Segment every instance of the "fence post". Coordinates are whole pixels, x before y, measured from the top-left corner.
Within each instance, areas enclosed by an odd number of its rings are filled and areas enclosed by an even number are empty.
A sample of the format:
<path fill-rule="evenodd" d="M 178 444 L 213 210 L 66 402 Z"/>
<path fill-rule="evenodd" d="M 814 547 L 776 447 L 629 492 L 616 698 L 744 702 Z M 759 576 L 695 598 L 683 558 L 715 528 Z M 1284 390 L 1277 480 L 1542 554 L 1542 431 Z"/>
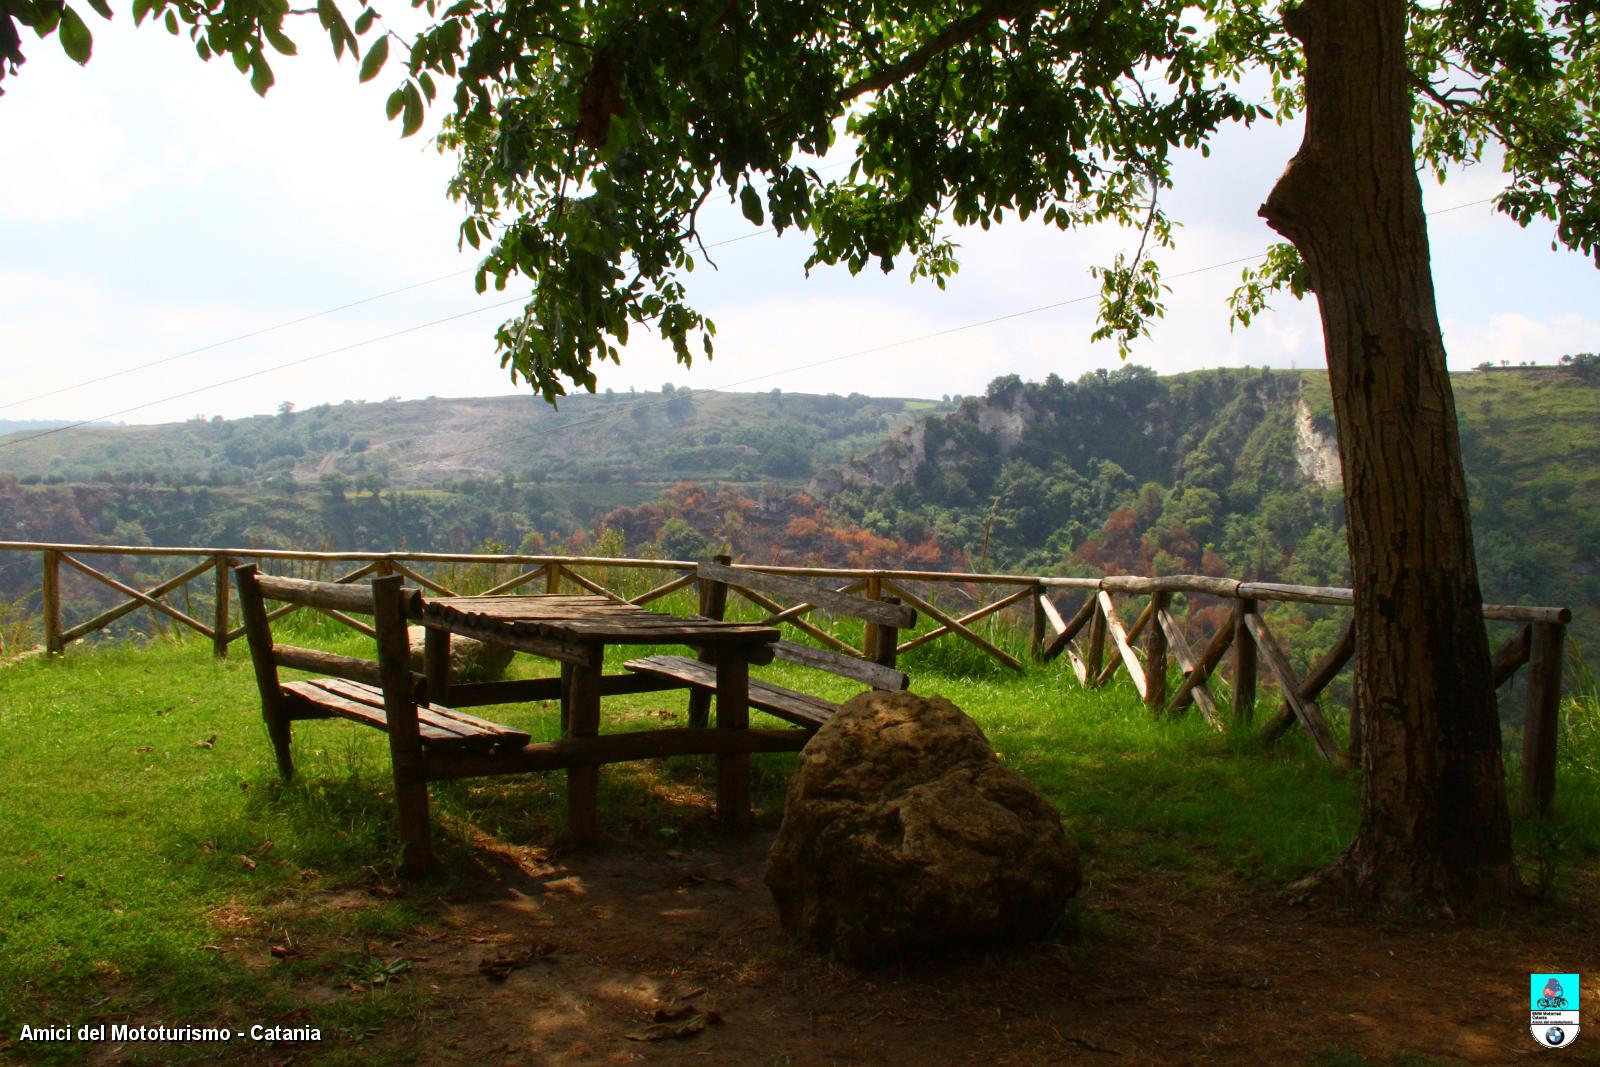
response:
<path fill-rule="evenodd" d="M 216 658 L 226 658 L 228 653 L 228 642 L 230 626 L 230 601 L 229 558 L 220 554 L 215 557 L 214 585 L 215 589 L 213 624 L 213 653 Z"/>
<path fill-rule="evenodd" d="M 1103 667 L 1106 634 L 1107 630 L 1103 607 L 1098 603 L 1098 592 L 1095 592 L 1096 602 L 1092 610 L 1088 625 L 1087 645 L 1084 656 L 1087 686 L 1091 688 L 1096 686 Z"/>
<path fill-rule="evenodd" d="M 1032 612 L 1030 642 L 1030 649 L 1033 659 L 1042 662 L 1048 621 L 1043 603 L 1046 591 L 1042 583 L 1033 584 L 1031 600 Z"/>
<path fill-rule="evenodd" d="M 724 583 L 707 579 L 697 579 L 698 601 L 698 614 L 706 618 L 721 620 L 725 617 L 728 594 L 728 586 Z M 709 724 L 709 715 L 712 696 L 711 692 L 698 688 L 691 688 L 689 697 L 688 712 L 689 725 L 693 728 L 706 728 Z M 732 566 L 732 555 L 719 554 L 713 557 L 714 562 L 722 566 Z M 700 662 L 715 663 L 715 653 L 708 648 L 699 655 Z"/>
<path fill-rule="evenodd" d="M 863 648 L 863 658 L 876 662 L 881 662 L 880 657 L 884 641 L 879 625 L 868 620 L 864 625 Z M 867 578 L 864 593 L 866 599 L 877 601 L 882 598 L 882 580 L 880 575 L 874 574 Z M 895 639 L 891 637 L 889 643 L 892 651 Z"/>
<path fill-rule="evenodd" d="M 59 653 L 63 650 L 59 583 L 60 573 L 60 552 L 53 550 L 47 550 L 42 553 L 42 622 L 45 647 L 48 653 Z"/>
<path fill-rule="evenodd" d="M 1168 640 L 1161 618 L 1170 601 L 1171 593 L 1164 591 L 1158 591 L 1152 594 L 1151 615 L 1146 637 L 1146 706 L 1159 713 L 1163 710 L 1167 697 Z"/>
<path fill-rule="evenodd" d="M 899 628 L 877 623 L 878 644 L 876 654 L 871 657 L 878 664 L 892 668 L 896 667 L 898 650 Z M 900 598 L 895 596 L 881 597 L 883 603 L 898 605 L 902 602 Z"/>
<path fill-rule="evenodd" d="M 1234 724 L 1242 726 L 1251 722 L 1256 696 L 1257 668 L 1257 649 L 1246 623 L 1247 616 L 1258 613 L 1259 602 L 1252 598 L 1240 598 L 1235 601 L 1232 621 L 1234 636 L 1231 652 L 1232 658 L 1232 709 Z"/>
<path fill-rule="evenodd" d="M 560 590 L 560 565 L 553 562 L 545 564 L 545 594 L 550 595 L 558 594 Z"/>
<path fill-rule="evenodd" d="M 1563 640 L 1565 627 L 1561 623 L 1535 622 L 1532 627 L 1526 714 L 1523 745 L 1523 772 L 1521 807 L 1524 813 L 1545 813 L 1552 804 L 1555 786 L 1556 754 L 1560 708 Z"/>

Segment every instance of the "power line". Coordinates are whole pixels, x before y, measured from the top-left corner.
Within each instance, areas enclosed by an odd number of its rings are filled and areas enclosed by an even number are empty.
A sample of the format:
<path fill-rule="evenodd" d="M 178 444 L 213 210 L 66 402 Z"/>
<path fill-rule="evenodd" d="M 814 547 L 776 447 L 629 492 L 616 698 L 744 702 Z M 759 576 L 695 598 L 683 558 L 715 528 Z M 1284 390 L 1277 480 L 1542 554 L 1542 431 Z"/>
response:
<path fill-rule="evenodd" d="M 1096 299 L 1099 293 L 1081 295 L 924 334 L 781 369 L 698 391 L 723 392 L 805 370 L 928 341 Z M 496 448 L 513 441 L 525 441 L 594 424 L 608 419 L 620 420 L 624 411 L 603 413 L 557 426 L 551 426 L 516 437 L 399 466 L 401 470 L 421 465 L 459 458 Z M 1265 258 L 1268 252 L 1252 254 L 1165 276 L 1166 280 L 1176 280 Z M 1492 197 L 1426 213 L 1436 215 L 1492 202 Z M 625 411 L 630 414 L 642 406 L 634 401 Z M 664 405 L 667 401 L 645 402 L 644 407 Z M 765 231 L 759 231 L 734 240 L 742 240 Z"/>
<path fill-rule="evenodd" d="M 1078 296 L 879 345 L 773 371 L 698 391 L 723 392 L 805 370 L 941 338 L 971 330 L 1096 299 L 1099 293 Z M 432 456 L 414 463 L 400 465 L 399 469 L 463 457 L 503 446 L 508 441 L 523 441 L 578 428 L 609 419 L 621 419 L 623 411 L 598 414 L 590 418 L 543 428 L 528 434 L 441 456 Z M 1173 280 L 1264 258 L 1265 252 L 1217 263 L 1170 276 Z M 642 406 L 635 401 L 625 410 L 630 413 Z M 646 402 L 647 408 L 668 402 L 664 401 Z"/>
<path fill-rule="evenodd" d="M 53 428 L 18 440 L 0 442 L 0 450 L 67 430 L 74 429 L 276 371 L 457 319 L 482 311 L 506 306 L 524 299 L 517 298 L 450 316 L 291 361 L 100 416 Z M 0 406 L 0 410 L 27 402 L 80 388 L 263 334 L 470 272 L 472 268 L 392 290 L 204 346 L 148 363 Z M 706 245 L 706 249 L 726 246 L 777 231 L 770 227 Z"/>
<path fill-rule="evenodd" d="M 234 336 L 141 364 L 23 398 L 0 404 L 1 411 L 159 366 L 193 355 L 223 347 L 329 315 L 474 272 L 478 268 L 467 268 L 389 290 Z M 742 236 L 703 246 L 709 248 L 721 247 L 769 232 L 776 232 L 776 227 L 767 227 Z M 849 165 L 850 160 L 820 168 L 824 172 Z"/>
<path fill-rule="evenodd" d="M 169 363 L 187 357 L 267 334 L 322 317 L 470 273 L 473 267 L 393 289 L 279 323 L 254 330 L 145 363 L 16 400 L 0 404 L 0 411 L 61 394 Z"/>
<path fill-rule="evenodd" d="M 387 334 L 340 346 L 287 362 L 264 368 L 93 418 L 49 429 L 20 439 L 0 442 L 0 449 L 18 446 L 64 431 L 78 428 L 140 410 L 205 392 L 366 346 L 382 342 L 425 329 L 524 301 L 523 297 L 519 296 L 511 299 L 404 328 Z"/>
<path fill-rule="evenodd" d="M 0 450 L 21 445 L 68 430 L 74 429 L 296 366 L 523 301 L 519 297 L 437 319 L 199 387 L 93 418 L 53 428 L 19 439 L 0 442 Z M 1067 299 L 984 319 L 771 372 L 705 390 L 720 392 L 800 371 L 923 342 L 1095 299 L 1100 294 L 1086 294 Z M 1267 252 L 1259 253 L 1213 264 L 1167 276 L 1174 280 L 1264 258 Z M 721 247 L 775 231 L 771 226 L 711 244 L 705 248 Z M 1431 216 L 1491 202 L 1492 197 L 1426 213 Z M 498 445 L 489 445 L 442 457 L 433 457 L 431 462 L 472 454 Z M 355 302 L 364 303 L 378 296 Z"/>

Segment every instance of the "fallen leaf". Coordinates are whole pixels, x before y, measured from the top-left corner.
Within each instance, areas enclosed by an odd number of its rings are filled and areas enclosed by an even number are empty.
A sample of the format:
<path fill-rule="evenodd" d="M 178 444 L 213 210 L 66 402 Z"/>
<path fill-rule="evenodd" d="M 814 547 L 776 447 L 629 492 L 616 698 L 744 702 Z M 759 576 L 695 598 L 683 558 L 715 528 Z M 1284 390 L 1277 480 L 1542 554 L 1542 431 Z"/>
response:
<path fill-rule="evenodd" d="M 256 862 L 246 855 L 241 854 L 237 857 L 249 871 L 254 871 L 257 866 Z"/>
<path fill-rule="evenodd" d="M 686 1005 L 671 1009 L 659 1009 L 654 1013 L 652 1025 L 639 1032 L 626 1035 L 629 1040 L 640 1041 L 657 1041 L 686 1038 L 705 1030 L 708 1025 L 719 1025 L 724 1021 L 719 1013 L 711 1009 L 701 1009 L 692 1005 Z"/>
<path fill-rule="evenodd" d="M 199 740 L 194 742 L 194 747 L 208 750 L 213 749 L 217 734 L 214 734 L 204 740 Z"/>
<path fill-rule="evenodd" d="M 535 960 L 547 957 L 557 950 L 557 946 L 543 941 L 525 948 L 486 958 L 480 961 L 478 967 L 479 972 L 493 981 L 504 982 L 512 972 L 526 966 Z"/>
<path fill-rule="evenodd" d="M 285 959 L 296 957 L 303 955 L 300 950 L 291 945 L 272 945 L 269 949 L 270 954 L 276 958 Z"/>

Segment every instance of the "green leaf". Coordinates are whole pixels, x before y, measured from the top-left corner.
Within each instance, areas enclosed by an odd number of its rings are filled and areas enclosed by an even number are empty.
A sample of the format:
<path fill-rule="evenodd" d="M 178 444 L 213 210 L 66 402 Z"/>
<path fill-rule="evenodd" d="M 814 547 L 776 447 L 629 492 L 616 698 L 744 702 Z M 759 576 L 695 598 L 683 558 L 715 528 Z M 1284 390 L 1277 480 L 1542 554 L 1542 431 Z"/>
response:
<path fill-rule="evenodd" d="M 358 15 L 354 23 L 354 30 L 357 35 L 363 35 L 369 31 L 377 16 L 376 10 L 368 7 Z"/>
<path fill-rule="evenodd" d="M 108 20 L 113 19 L 113 12 L 106 0 L 88 0 L 89 4 L 99 15 Z"/>
<path fill-rule="evenodd" d="M 156 6 L 156 0 L 134 0 L 132 7 L 132 15 L 136 26 L 141 25 L 144 19 Z"/>
<path fill-rule="evenodd" d="M 275 82 L 274 76 L 263 54 L 256 52 L 250 56 L 250 81 L 253 89 L 259 96 L 265 96 L 268 90 Z"/>
<path fill-rule="evenodd" d="M 424 112 L 423 102 L 417 86 L 412 82 L 407 82 L 403 90 L 403 122 L 402 137 L 408 137 L 416 133 L 421 128 Z"/>
<path fill-rule="evenodd" d="M 362 61 L 359 74 L 359 81 L 365 83 L 376 77 L 386 61 L 389 51 L 389 37 L 385 34 L 377 38 L 371 45 Z"/>
<path fill-rule="evenodd" d="M 178 19 L 174 11 L 168 9 L 165 14 L 164 23 L 166 28 L 170 34 L 177 35 L 180 31 Z"/>
<path fill-rule="evenodd" d="M 80 65 L 86 64 L 90 57 L 92 49 L 92 35 L 78 14 L 70 7 L 62 7 L 59 28 L 61 45 L 67 56 Z"/>
<path fill-rule="evenodd" d="M 390 94 L 386 101 L 385 110 L 388 119 L 393 120 L 401 113 L 404 105 L 404 95 L 402 90 L 397 89 Z"/>
<path fill-rule="evenodd" d="M 293 56 L 297 54 L 297 48 L 293 41 L 284 34 L 279 27 L 263 22 L 262 27 L 263 33 L 266 39 L 278 53 L 288 56 Z"/>
<path fill-rule="evenodd" d="M 760 197 L 751 185 L 745 184 L 740 190 L 741 206 L 742 212 L 745 218 L 755 225 L 760 226 L 764 225 L 764 213 Z"/>

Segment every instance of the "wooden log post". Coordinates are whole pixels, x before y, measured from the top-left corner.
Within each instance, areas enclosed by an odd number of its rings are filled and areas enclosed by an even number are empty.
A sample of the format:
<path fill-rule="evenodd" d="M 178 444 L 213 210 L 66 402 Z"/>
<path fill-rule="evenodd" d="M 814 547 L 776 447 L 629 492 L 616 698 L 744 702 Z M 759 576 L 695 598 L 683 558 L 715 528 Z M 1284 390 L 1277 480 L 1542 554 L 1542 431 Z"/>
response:
<path fill-rule="evenodd" d="M 278 677 L 269 620 L 256 580 L 259 573 L 256 563 L 236 568 L 235 573 L 239 595 L 240 614 L 247 637 L 262 705 L 263 720 L 273 747 L 281 777 L 288 781 L 293 775 L 293 765 L 290 747 L 290 724 Z"/>
<path fill-rule="evenodd" d="M 544 566 L 545 578 L 545 594 L 550 595 L 560 594 L 560 587 L 561 567 L 555 563 L 549 563 Z"/>
<path fill-rule="evenodd" d="M 716 658 L 717 733 L 746 732 L 749 726 L 748 660 L 745 648 L 729 647 Z M 748 750 L 718 754 L 717 810 L 724 827 L 734 830 L 747 830 L 752 822 L 750 787 L 750 755 Z"/>
<path fill-rule="evenodd" d="M 1145 703 L 1154 712 L 1161 713 L 1167 700 L 1167 679 L 1169 643 L 1165 627 L 1161 623 L 1161 615 L 1166 612 L 1172 595 L 1165 591 L 1155 591 L 1152 595 L 1150 607 L 1153 623 L 1147 628 L 1145 670 L 1146 680 Z"/>
<path fill-rule="evenodd" d="M 600 682 L 603 666 L 603 646 L 595 645 L 589 651 L 588 663 L 571 665 L 564 704 L 567 726 L 564 735 L 574 738 L 596 737 L 599 733 L 600 715 Z M 575 844 L 594 843 L 599 838 L 598 804 L 599 768 L 595 765 L 569 767 L 568 772 L 568 835 Z"/>
<path fill-rule="evenodd" d="M 721 620 L 726 614 L 729 587 L 723 581 L 707 578 L 697 580 L 698 596 L 698 614 L 706 618 Z M 689 691 L 688 718 L 690 728 L 703 729 L 709 725 L 711 701 L 711 692 L 696 688 Z M 724 567 L 731 566 L 732 555 L 720 554 L 714 557 L 714 563 Z M 705 648 L 699 655 L 700 662 L 715 663 L 715 652 Z"/>
<path fill-rule="evenodd" d="M 450 659 L 451 633 L 441 628 L 427 627 L 425 631 L 423 654 L 423 672 L 427 680 L 428 699 L 430 703 L 450 705 L 450 689 L 452 680 L 450 676 Z"/>
<path fill-rule="evenodd" d="M 48 653 L 57 654 L 63 650 L 60 593 L 60 551 L 47 550 L 42 553 L 42 625 L 45 649 Z"/>
<path fill-rule="evenodd" d="M 230 614 L 230 595 L 231 585 L 229 575 L 230 560 L 224 555 L 215 556 L 214 594 L 215 592 L 212 633 L 213 655 L 217 658 L 226 658 L 228 653 L 229 634 L 231 629 Z"/>
<path fill-rule="evenodd" d="M 1031 588 L 1031 624 L 1029 648 L 1032 658 L 1042 663 L 1047 642 L 1047 634 L 1050 620 L 1046 612 L 1045 604 L 1046 590 L 1040 582 Z"/>
<path fill-rule="evenodd" d="M 1257 647 L 1247 624 L 1248 616 L 1258 613 L 1259 605 L 1256 599 L 1241 597 L 1235 601 L 1232 622 L 1234 633 L 1232 644 L 1232 712 L 1235 725 L 1243 726 L 1251 723 L 1256 695 L 1257 669 Z"/>
<path fill-rule="evenodd" d="M 430 840 L 428 784 L 410 668 L 410 646 L 401 601 L 404 577 L 396 573 L 375 579 L 372 584 L 374 624 L 377 635 L 379 673 L 381 678 L 402 852 L 402 869 L 409 874 L 427 874 L 437 867 Z"/>
<path fill-rule="evenodd" d="M 862 654 L 863 658 L 876 662 L 883 644 L 883 640 L 878 623 L 867 619 L 864 623 L 863 645 Z M 882 599 L 882 578 L 874 574 L 867 579 L 863 593 L 865 598 L 876 601 Z"/>
<path fill-rule="evenodd" d="M 1088 622 L 1088 634 L 1083 658 L 1087 685 L 1096 686 L 1104 664 L 1106 636 L 1106 621 L 1103 609 L 1099 601 L 1098 594 L 1093 594 L 1090 599 L 1094 606 Z"/>
<path fill-rule="evenodd" d="M 1532 624 L 1526 715 L 1523 742 L 1523 778 L 1520 804 L 1524 813 L 1543 813 L 1549 811 L 1554 795 L 1561 691 L 1562 653 L 1565 627 L 1561 623 L 1537 622 Z"/>
<path fill-rule="evenodd" d="M 894 669 L 897 663 L 899 628 L 879 623 L 869 623 L 868 626 L 877 626 L 878 642 L 876 652 L 872 658 L 874 663 Z M 884 603 L 897 605 L 901 603 L 900 598 L 895 596 L 882 597 Z"/>

